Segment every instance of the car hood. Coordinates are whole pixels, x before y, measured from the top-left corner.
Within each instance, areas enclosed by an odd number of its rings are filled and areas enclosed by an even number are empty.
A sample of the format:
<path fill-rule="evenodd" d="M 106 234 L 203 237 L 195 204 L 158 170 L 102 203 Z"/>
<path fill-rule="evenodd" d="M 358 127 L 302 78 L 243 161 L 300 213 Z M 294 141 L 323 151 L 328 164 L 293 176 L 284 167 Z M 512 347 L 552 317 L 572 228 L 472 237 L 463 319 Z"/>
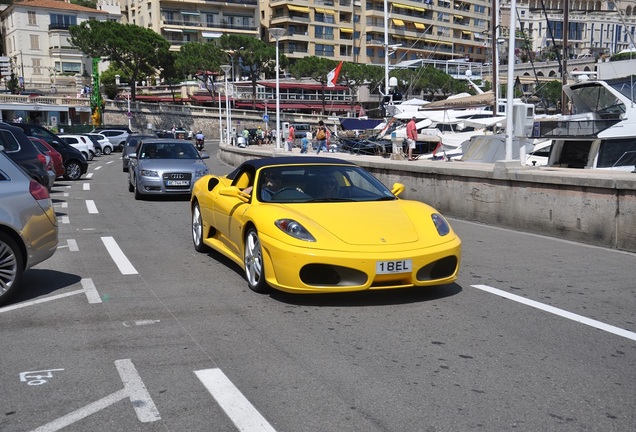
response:
<path fill-rule="evenodd" d="M 146 169 L 162 171 L 193 171 L 207 167 L 203 161 L 199 159 L 150 159 L 152 160 L 141 159 L 138 164 L 140 169 Z"/>
<path fill-rule="evenodd" d="M 314 203 L 286 205 L 287 210 L 297 214 L 296 220 L 301 223 L 314 235 L 318 236 L 328 233 L 346 244 L 360 246 L 386 246 L 412 244 L 424 241 L 438 244 L 440 240 L 430 215 L 436 211 L 426 204 L 399 200 L 394 201 L 349 203 L 349 202 Z M 430 233 L 426 239 L 424 233 Z"/>

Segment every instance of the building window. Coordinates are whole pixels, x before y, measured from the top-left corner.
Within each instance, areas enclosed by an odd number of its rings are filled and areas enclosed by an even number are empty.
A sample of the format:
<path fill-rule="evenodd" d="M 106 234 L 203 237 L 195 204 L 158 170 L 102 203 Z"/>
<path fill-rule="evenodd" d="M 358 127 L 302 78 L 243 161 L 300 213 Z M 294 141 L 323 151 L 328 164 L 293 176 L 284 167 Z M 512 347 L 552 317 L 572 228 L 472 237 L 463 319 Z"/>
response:
<path fill-rule="evenodd" d="M 37 25 L 36 14 L 34 11 L 28 11 L 28 24 L 31 25 Z"/>
<path fill-rule="evenodd" d="M 40 49 L 39 40 L 39 36 L 37 35 L 30 35 L 30 46 L 31 50 L 38 50 Z"/>
<path fill-rule="evenodd" d="M 35 58 L 33 59 L 32 60 L 33 74 L 36 75 L 40 75 L 42 74 L 41 67 L 41 61 L 39 58 Z"/>
<path fill-rule="evenodd" d="M 58 29 L 68 29 L 72 25 L 77 25 L 77 20 L 76 16 L 69 15 L 55 14 L 50 14 L 50 24 L 51 28 Z"/>

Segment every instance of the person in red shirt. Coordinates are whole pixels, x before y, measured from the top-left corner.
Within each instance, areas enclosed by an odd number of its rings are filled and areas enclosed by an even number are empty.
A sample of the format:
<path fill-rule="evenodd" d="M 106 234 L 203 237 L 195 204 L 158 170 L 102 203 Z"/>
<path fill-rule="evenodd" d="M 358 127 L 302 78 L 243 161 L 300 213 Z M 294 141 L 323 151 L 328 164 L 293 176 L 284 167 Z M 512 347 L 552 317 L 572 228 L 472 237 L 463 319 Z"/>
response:
<path fill-rule="evenodd" d="M 412 117 L 412 118 L 407 124 L 406 132 L 407 136 L 408 154 L 408 160 L 410 161 L 414 160 L 412 156 L 413 149 L 414 149 L 416 144 L 417 138 L 416 117 Z"/>

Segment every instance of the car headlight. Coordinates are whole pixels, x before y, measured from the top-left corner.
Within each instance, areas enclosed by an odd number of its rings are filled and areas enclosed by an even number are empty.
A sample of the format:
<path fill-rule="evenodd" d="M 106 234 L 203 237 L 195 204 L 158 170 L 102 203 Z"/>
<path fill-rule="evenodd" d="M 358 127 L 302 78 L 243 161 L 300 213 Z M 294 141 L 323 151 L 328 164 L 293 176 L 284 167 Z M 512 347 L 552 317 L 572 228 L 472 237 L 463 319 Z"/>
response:
<path fill-rule="evenodd" d="M 440 236 L 443 236 L 447 235 L 450 231 L 450 226 L 446 220 L 439 214 L 435 213 L 434 212 L 431 216 L 434 224 Z"/>
<path fill-rule="evenodd" d="M 204 169 L 196 170 L 194 174 L 195 179 L 201 178 L 209 173 L 209 169 L 205 168 L 207 169 Z"/>
<path fill-rule="evenodd" d="M 141 169 L 140 174 L 141 176 L 150 177 L 159 177 L 158 172 L 154 170 Z"/>
<path fill-rule="evenodd" d="M 291 219 L 280 219 L 275 221 L 275 225 L 285 233 L 297 239 L 306 241 L 315 242 L 315 238 L 299 223 Z"/>

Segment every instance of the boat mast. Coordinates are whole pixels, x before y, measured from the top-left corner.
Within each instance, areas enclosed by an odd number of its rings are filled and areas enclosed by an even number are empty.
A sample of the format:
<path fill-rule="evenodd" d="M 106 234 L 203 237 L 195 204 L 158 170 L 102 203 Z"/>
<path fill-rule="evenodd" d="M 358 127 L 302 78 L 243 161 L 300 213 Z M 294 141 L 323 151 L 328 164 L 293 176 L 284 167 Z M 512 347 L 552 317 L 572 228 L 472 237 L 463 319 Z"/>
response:
<path fill-rule="evenodd" d="M 568 81 L 567 64 L 569 53 L 568 45 L 569 43 L 568 37 L 569 29 L 569 0 L 564 0 L 563 7 L 563 51 L 562 74 L 562 86 L 566 85 Z M 564 91 L 562 92 L 561 105 L 561 114 L 568 114 L 567 105 L 567 98 Z"/>
<path fill-rule="evenodd" d="M 384 43 L 385 65 L 385 95 L 389 95 L 389 54 L 388 31 L 388 0 L 384 0 Z"/>
<path fill-rule="evenodd" d="M 492 85 L 494 96 L 493 116 L 498 115 L 499 87 L 498 79 L 499 67 L 498 41 L 499 31 L 499 0 L 492 0 L 491 9 L 491 18 L 492 28 L 491 36 L 492 58 Z"/>

